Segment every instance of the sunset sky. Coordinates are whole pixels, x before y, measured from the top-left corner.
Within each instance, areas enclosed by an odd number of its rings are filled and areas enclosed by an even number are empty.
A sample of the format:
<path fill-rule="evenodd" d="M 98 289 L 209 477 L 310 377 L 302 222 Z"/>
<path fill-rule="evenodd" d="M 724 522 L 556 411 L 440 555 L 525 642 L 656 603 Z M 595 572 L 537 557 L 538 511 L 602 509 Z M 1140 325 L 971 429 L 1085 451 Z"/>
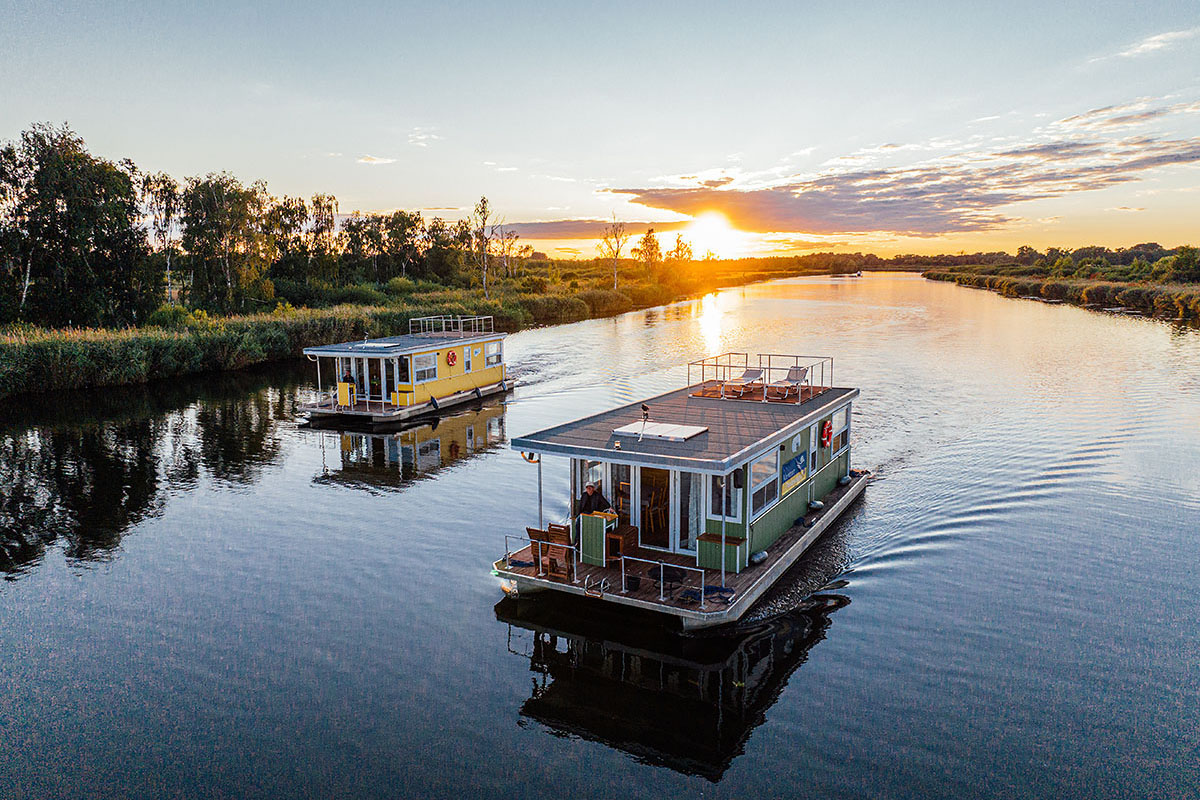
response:
<path fill-rule="evenodd" d="M 208 3 L 166 10 L 150 2 L 62 3 L 0 0 L 0 139 L 12 138 L 34 121 L 69 122 L 96 153 L 181 177 L 218 170 L 268 182 L 274 194 L 334 193 L 344 212 L 410 208 L 449 218 L 460 217 L 481 194 L 539 250 L 591 258 L 598 226 L 615 214 L 639 234 L 649 225 L 691 239 L 697 251 L 725 257 L 832 249 L 930 253 L 1060 246 L 1200 243 L 1200 6 L 1195 2 L 824 3 L 594 4 Z"/>

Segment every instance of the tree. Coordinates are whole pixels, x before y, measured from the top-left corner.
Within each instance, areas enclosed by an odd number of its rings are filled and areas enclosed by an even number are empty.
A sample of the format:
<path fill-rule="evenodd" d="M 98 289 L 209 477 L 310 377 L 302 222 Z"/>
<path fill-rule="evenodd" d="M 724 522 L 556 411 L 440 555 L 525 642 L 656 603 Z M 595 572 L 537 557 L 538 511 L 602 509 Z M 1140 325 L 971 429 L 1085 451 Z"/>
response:
<path fill-rule="evenodd" d="M 662 261 L 662 252 L 653 228 L 649 228 L 640 240 L 638 246 L 631 251 L 634 257 L 642 261 L 644 266 L 647 277 L 657 282 L 659 268 Z"/>
<path fill-rule="evenodd" d="M 677 234 L 673 249 L 669 251 L 666 257 L 666 261 L 670 264 L 677 267 L 689 263 L 693 260 L 693 250 L 691 245 L 683 238 L 681 234 Z"/>
<path fill-rule="evenodd" d="M 1171 270 L 1171 279 L 1180 282 L 1200 282 L 1200 260 L 1197 248 L 1190 246 L 1182 246 L 1177 249 L 1173 259 Z"/>
<path fill-rule="evenodd" d="M 472 249 L 473 232 L 468 221 L 463 220 L 450 224 L 439 218 L 434 218 L 426 225 L 424 233 L 424 257 L 420 263 L 422 273 L 419 277 L 432 279 L 445 284 L 453 283 L 463 272 L 468 252 Z"/>
<path fill-rule="evenodd" d="M 336 284 L 338 277 L 338 252 L 339 240 L 336 221 L 339 206 L 335 196 L 327 194 L 316 194 L 311 198 L 308 237 L 309 268 L 308 277 L 319 275 Z"/>
<path fill-rule="evenodd" d="M 385 236 L 385 249 L 388 259 L 390 271 L 389 277 L 394 277 L 397 268 L 401 277 L 406 276 L 416 267 L 422 256 L 421 245 L 424 229 L 424 222 L 420 212 L 409 212 L 400 210 L 388 215 L 383 221 L 383 229 Z"/>
<path fill-rule="evenodd" d="M 485 299 L 490 299 L 488 281 L 489 259 L 493 238 L 496 234 L 497 225 L 493 220 L 492 214 L 486 196 L 481 196 L 473 211 L 469 221 L 471 233 L 471 256 L 474 263 L 481 276 L 484 295 Z"/>
<path fill-rule="evenodd" d="M 9 319 L 21 319 L 48 325 L 128 325 L 140 320 L 161 301 L 162 279 L 150 257 L 145 234 L 139 225 L 139 175 L 131 161 L 114 162 L 90 155 L 80 137 L 68 128 L 36 123 L 17 140 L 0 147 L 0 264 L 5 284 L 0 312 Z"/>
<path fill-rule="evenodd" d="M 173 233 L 179 214 L 179 186 L 176 180 L 164 172 L 146 174 L 142 180 L 142 194 L 153 237 L 157 244 L 159 252 L 165 259 L 166 299 L 168 303 L 173 302 L 171 274 L 171 261 L 174 248 Z"/>
<path fill-rule="evenodd" d="M 618 221 L 614 212 L 612 223 L 605 227 L 597 247 L 603 258 L 610 260 L 612 269 L 613 281 L 613 289 L 618 290 L 618 268 L 622 250 L 630 237 L 623 222 Z"/>
<path fill-rule="evenodd" d="M 192 281 L 188 299 L 194 304 L 224 311 L 245 310 L 247 300 L 264 302 L 274 297 L 274 288 L 266 274 L 277 253 L 275 239 L 265 221 L 266 211 L 274 202 L 261 181 L 246 187 L 228 173 L 212 173 L 207 176 L 189 178 L 181 197 L 182 243 L 192 268 Z"/>

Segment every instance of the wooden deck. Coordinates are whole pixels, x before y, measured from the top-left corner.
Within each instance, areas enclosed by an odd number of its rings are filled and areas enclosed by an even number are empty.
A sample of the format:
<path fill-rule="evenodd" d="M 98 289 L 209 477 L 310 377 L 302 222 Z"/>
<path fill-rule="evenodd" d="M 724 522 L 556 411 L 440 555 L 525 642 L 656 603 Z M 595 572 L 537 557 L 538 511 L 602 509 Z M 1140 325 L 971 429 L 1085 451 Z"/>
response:
<path fill-rule="evenodd" d="M 684 596 L 687 589 L 699 591 L 701 574 L 694 557 L 639 547 L 626 555 L 692 569 L 684 571 L 680 582 L 663 585 L 649 575 L 658 565 L 626 561 L 626 590 L 622 592 L 622 572 L 620 566 L 600 567 L 577 562 L 573 581 L 539 575 L 531 545 L 510 554 L 507 566 L 503 557 L 493 565 L 496 575 L 517 580 L 518 590 L 558 590 L 641 607 L 684 618 L 685 627 L 697 627 L 734 621 L 745 613 L 753 604 L 837 518 L 864 489 L 866 475 L 854 478 L 847 486 L 840 486 L 824 498 L 824 509 L 809 512 L 802 525 L 793 526 L 770 547 L 765 562 L 747 567 L 739 573 L 725 572 L 725 587 L 734 590 L 727 603 L 706 590 L 703 608 L 697 599 Z M 704 585 L 721 586 L 721 571 L 708 569 L 703 571 Z M 607 590 L 600 590 L 597 585 L 607 579 Z M 638 577 L 638 587 L 631 586 L 630 577 Z M 520 566 L 512 562 L 527 562 L 529 566 Z"/>
<path fill-rule="evenodd" d="M 749 402 L 763 402 L 764 388 L 762 383 L 748 385 L 740 395 L 733 389 L 726 389 L 722 398 L 722 384 L 717 381 L 707 381 L 692 392 L 692 396 L 730 400 L 739 400 Z M 773 403 L 801 404 L 829 390 L 830 387 L 806 386 L 799 387 L 799 392 L 794 390 L 786 394 L 783 389 L 767 387 L 767 397 L 766 402 Z"/>

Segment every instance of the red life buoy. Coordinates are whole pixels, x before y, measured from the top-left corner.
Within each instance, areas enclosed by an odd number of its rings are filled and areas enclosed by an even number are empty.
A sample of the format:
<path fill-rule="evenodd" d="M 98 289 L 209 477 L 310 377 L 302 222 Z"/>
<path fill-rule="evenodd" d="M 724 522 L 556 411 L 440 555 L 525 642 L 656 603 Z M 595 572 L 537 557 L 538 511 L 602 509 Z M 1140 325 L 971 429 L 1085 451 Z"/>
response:
<path fill-rule="evenodd" d="M 833 436 L 833 429 L 831 421 L 828 420 L 823 423 L 821 430 L 820 439 L 821 446 L 826 447 L 830 446 Z"/>
<path fill-rule="evenodd" d="M 457 355 L 456 351 L 452 350 L 447 352 L 446 361 L 449 366 L 454 366 L 457 361 Z"/>

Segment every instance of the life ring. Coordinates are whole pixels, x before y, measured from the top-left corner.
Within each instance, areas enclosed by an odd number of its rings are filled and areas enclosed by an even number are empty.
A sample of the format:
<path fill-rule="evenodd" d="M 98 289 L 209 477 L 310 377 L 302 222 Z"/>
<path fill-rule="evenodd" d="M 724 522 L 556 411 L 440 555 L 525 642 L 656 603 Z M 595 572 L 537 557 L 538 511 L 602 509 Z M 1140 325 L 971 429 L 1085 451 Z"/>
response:
<path fill-rule="evenodd" d="M 833 436 L 833 427 L 831 421 L 827 420 L 822 425 L 820 436 L 820 442 L 821 446 L 826 447 L 830 446 Z"/>
<path fill-rule="evenodd" d="M 457 361 L 457 353 L 454 349 L 447 352 L 446 359 L 446 363 L 450 366 L 454 366 Z"/>
<path fill-rule="evenodd" d="M 522 452 L 521 455 L 523 459 L 529 463 L 534 464 L 539 464 L 540 458 L 537 454 L 531 453 Z"/>

